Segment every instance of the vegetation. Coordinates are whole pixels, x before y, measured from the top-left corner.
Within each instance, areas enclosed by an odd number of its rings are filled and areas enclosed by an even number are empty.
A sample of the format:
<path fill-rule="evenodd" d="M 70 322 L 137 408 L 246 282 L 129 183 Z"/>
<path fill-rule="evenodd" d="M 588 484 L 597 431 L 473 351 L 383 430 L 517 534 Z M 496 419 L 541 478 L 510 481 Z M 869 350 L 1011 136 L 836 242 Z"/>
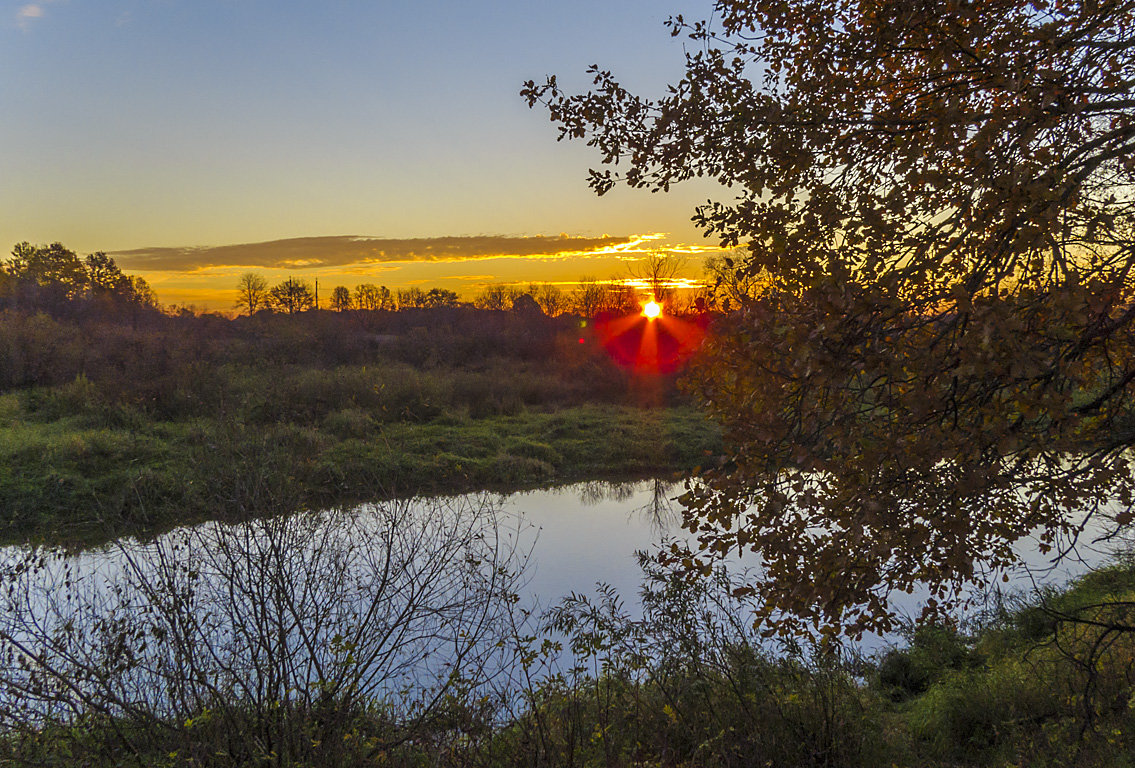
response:
<path fill-rule="evenodd" d="M 660 189 L 697 174 L 731 184 L 736 202 L 700 208 L 697 221 L 745 254 L 715 264 L 718 306 L 730 305 L 686 389 L 725 425 L 726 462 L 713 461 L 685 496 L 687 527 L 700 536 L 700 552 L 676 545 L 655 561 L 647 557 L 640 619 L 610 589 L 570 597 L 542 618 L 524 612 L 517 592 L 524 565 L 486 503 L 478 509 L 418 517 L 407 504 L 374 505 L 372 517 L 308 511 L 231 526 L 215 522 L 148 544 L 114 543 L 123 568 L 77 574 L 65 552 L 26 547 L 0 566 L 0 760 L 16 764 L 324 765 L 1129 766 L 1135 745 L 1135 564 L 1123 560 L 1061 589 L 996 604 L 972 627 L 951 622 L 953 601 L 1015 556 L 1011 545 L 1032 532 L 1049 552 L 1118 499 L 1117 527 L 1131 522 L 1135 483 L 1131 470 L 1132 293 L 1135 106 L 1130 99 L 1135 8 L 1129 0 L 962 3 L 718 0 L 715 26 L 674 21 L 672 31 L 694 37 L 685 78 L 659 103 L 636 98 L 599 71 L 594 94 L 564 96 L 553 81 L 524 88 L 573 137 L 587 137 L 632 185 Z M 595 472 L 689 468 L 717 449 L 715 436 L 665 375 L 636 377 L 608 357 L 597 322 L 548 314 L 556 292 L 486 292 L 478 311 L 441 289 L 335 291 L 337 312 L 308 311 L 253 280 L 242 284 L 250 318 L 168 317 L 150 309 L 139 286 L 119 280 L 107 258 L 80 260 L 61 246 L 18 247 L 0 285 L 0 415 L 5 424 L 0 480 L 12 537 L 181 521 L 194 516 L 306 510 L 356 496 L 532 482 Z M 933 596 L 902 647 L 868 659 L 843 656 L 836 636 L 899 628 L 887 597 L 919 585 Z M 629 294 L 595 284 L 575 294 L 585 318 L 624 308 Z M 759 571 L 731 576 L 716 561 L 746 548 L 761 556 Z M 264 290 L 290 315 L 254 312 Z M 665 266 L 641 277 L 664 297 Z M 600 193 L 619 180 L 605 170 L 592 178 Z"/>
<path fill-rule="evenodd" d="M 753 288 L 718 332 L 690 378 L 692 391 L 725 427 L 729 462 L 704 474 L 686 497 L 688 527 L 700 535 L 701 552 L 674 552 L 694 570 L 707 570 L 716 557 L 742 549 L 757 551 L 768 567 L 752 586 L 767 599 L 765 621 L 789 631 L 859 632 L 892 626 L 886 597 L 917 582 L 931 585 L 933 614 L 986 572 L 1015 558 L 1011 543 L 1040 528 L 1042 548 L 1075 531 L 1082 514 L 1100 514 L 1105 500 L 1135 500 L 1135 480 L 1129 464 L 1131 395 L 1135 371 L 1132 267 L 1135 263 L 1135 102 L 1130 98 L 1135 54 L 1135 6 L 1128 0 L 1003 0 L 979 3 L 717 0 L 712 23 L 672 19 L 671 32 L 691 36 L 685 76 L 659 101 L 626 92 L 610 72 L 596 70 L 592 93 L 564 95 L 553 79 L 523 88 L 529 104 L 544 104 L 564 137 L 587 139 L 605 164 L 590 180 L 599 194 L 621 181 L 657 191 L 694 176 L 710 176 L 730 186 L 731 203 L 700 206 L 694 220 L 725 245 L 743 244 L 724 286 Z"/>
<path fill-rule="evenodd" d="M 677 394 L 673 375 L 644 375 L 614 363 L 589 320 L 531 312 L 483 311 L 453 304 L 445 292 L 419 292 L 428 309 L 303 311 L 303 305 L 231 320 L 216 316 L 170 315 L 134 304 L 132 312 L 103 314 L 79 294 L 45 306 L 29 304 L 26 290 L 0 294 L 0 373 L 0 538 L 90 541 L 206 518 L 249 516 L 379 498 L 689 471 L 720 447 L 719 432 Z M 241 303 L 260 309 L 277 292 L 251 272 L 241 278 Z M 376 302 L 390 295 L 375 289 Z M 47 291 L 63 292 L 48 280 Z"/>
<path fill-rule="evenodd" d="M 207 526 L 144 548 L 118 544 L 123 571 L 70 573 L 64 556 L 36 550 L 5 564 L 0 646 L 13 663 L 0 667 L 0 758 L 10 765 L 264 765 L 629 766 L 635 765 L 778 766 L 1129 766 L 1134 742 L 1135 635 L 1110 633 L 1109 622 L 1128 621 L 1135 598 L 1135 566 L 1124 562 L 1026 600 L 1005 601 L 967 633 L 945 624 L 917 627 L 904 645 L 867 659 L 841 655 L 829 646 L 771 645 L 752 629 L 760 605 L 736 593 L 739 582 L 716 570 L 710 579 L 694 579 L 644 560 L 643 615 L 635 619 L 610 589 L 567 599 L 535 625 L 513 606 L 524 563 L 502 538 L 482 535 L 500 524 L 489 506 L 461 508 L 444 503 L 414 515 L 405 504 L 378 506 L 375 520 L 355 514 L 278 517 L 249 527 Z M 1104 603 L 1112 613 L 1099 623 L 1068 622 L 1068 614 L 1098 611 Z M 386 616 L 401 615 L 396 637 Z M 28 604 L 46 608 L 31 622 Z"/>

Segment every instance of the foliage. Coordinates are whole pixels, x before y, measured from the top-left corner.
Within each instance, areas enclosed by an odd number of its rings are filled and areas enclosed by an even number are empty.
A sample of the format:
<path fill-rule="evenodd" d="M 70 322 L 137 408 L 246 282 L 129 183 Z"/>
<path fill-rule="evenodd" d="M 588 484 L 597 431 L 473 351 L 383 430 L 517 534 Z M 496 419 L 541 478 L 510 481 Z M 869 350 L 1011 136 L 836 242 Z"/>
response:
<path fill-rule="evenodd" d="M 0 567 L 4 593 L 0 614 L 0 654 L 7 660 L 0 672 L 0 759 L 6 764 L 35 764 L 45 753 L 63 758 L 71 750 L 79 763 L 116 756 L 149 765 L 157 754 L 174 764 L 235 766 L 254 764 L 342 766 L 379 763 L 406 741 L 438 737 L 451 707 L 493 694 L 493 680 L 507 665 L 511 607 L 524 561 L 491 506 L 443 500 L 428 504 L 391 503 L 348 514 L 308 513 L 233 526 L 216 524 L 181 530 L 144 546 L 128 540 L 113 547 L 121 569 L 78 573 L 65 553 L 31 548 Z"/>
<path fill-rule="evenodd" d="M 91 278 L 79 257 L 74 253 L 57 242 L 47 246 L 35 246 L 23 241 L 13 248 L 12 255 L 6 265 L 6 271 L 17 280 L 23 280 L 43 286 L 60 283 L 72 295 L 85 287 L 91 282 Z"/>
<path fill-rule="evenodd" d="M 658 253 L 651 253 L 632 268 L 632 277 L 646 286 L 653 301 L 670 305 L 675 298 L 674 281 L 678 273 L 684 265 L 684 260 L 675 256 Z"/>
<path fill-rule="evenodd" d="M 931 613 L 952 602 L 962 587 L 1014 559 L 1012 543 L 1035 530 L 1045 551 L 1113 497 L 1129 509 L 1134 485 L 1125 450 L 1132 444 L 1131 411 L 1135 186 L 1135 5 L 1129 0 L 948 2 L 718 0 L 712 23 L 672 19 L 671 32 L 693 38 L 684 76 L 662 100 L 648 100 L 625 91 L 610 72 L 596 70 L 592 93 L 565 96 L 554 79 L 524 87 L 528 102 L 545 104 L 564 137 L 586 138 L 612 168 L 592 172 L 591 185 L 601 194 L 619 181 L 659 191 L 693 176 L 710 176 L 731 187 L 735 200 L 699 207 L 694 221 L 725 245 L 746 245 L 733 266 L 744 280 L 760 275 L 767 286 L 757 297 L 745 296 L 690 379 L 691 388 L 725 425 L 731 462 L 704 475 L 686 497 L 688 527 L 700 536 L 701 552 L 674 552 L 690 569 L 706 569 L 714 558 L 743 548 L 759 551 L 767 570 L 752 586 L 767 599 L 766 621 L 785 630 L 859 631 L 892 627 L 886 598 L 919 582 L 929 585 Z"/>
<path fill-rule="evenodd" d="M 527 292 L 535 299 L 544 315 L 553 316 L 565 313 L 570 307 L 569 297 L 556 285 L 549 283 L 540 283 L 527 286 Z"/>
<path fill-rule="evenodd" d="M 618 315 L 637 312 L 637 298 L 629 286 L 620 282 L 602 282 L 593 277 L 587 276 L 581 278 L 572 299 L 573 311 L 581 317 L 593 318 L 605 315 Z"/>
<path fill-rule="evenodd" d="M 269 289 L 268 295 L 271 306 L 276 309 L 291 315 L 314 307 L 314 297 L 310 285 L 305 281 L 292 277 L 290 277 Z"/>
<path fill-rule="evenodd" d="M 1135 733 L 1135 647 L 1131 633 L 1100 644 L 1106 630 L 1081 624 L 1024 637 L 1018 630 L 1028 612 L 1132 599 L 1133 569 L 1124 563 L 993 614 L 970 637 L 931 624 L 915 629 L 910 646 L 890 651 L 880 662 L 839 655 L 830 645 L 768 644 L 749 622 L 759 603 L 737 594 L 741 573 L 699 579 L 644 559 L 641 616 L 608 587 L 591 596 L 574 594 L 537 619 L 516 596 L 519 562 L 508 535 L 494 535 L 493 496 L 486 495 L 468 507 L 455 502 L 379 505 L 349 515 L 310 513 L 241 525 L 207 525 L 175 532 L 149 543 L 122 541 L 100 556 L 120 567 L 76 570 L 66 553 L 39 549 L 13 553 L 0 572 L 7 610 L 0 612 L 0 640 L 15 651 L 0 671 L 0 759 L 7 765 L 239 765 L 642 766 L 970 766 L 1007 765 L 1128 767 Z M 884 678 L 891 658 L 916 657 L 930 684 L 896 703 Z M 457 656 L 458 675 L 445 665 Z"/>
<path fill-rule="evenodd" d="M 425 306 L 425 298 L 426 294 L 419 288 L 415 286 L 406 289 L 402 289 L 397 292 L 397 303 L 399 308 L 421 308 Z"/>
<path fill-rule="evenodd" d="M 427 308 L 452 307 L 457 305 L 458 299 L 456 292 L 446 289 L 432 288 L 426 292 L 422 300 L 421 306 Z"/>
<path fill-rule="evenodd" d="M 497 313 L 460 307 L 381 312 L 262 313 L 236 317 L 148 314 L 134 322 L 89 318 L 78 320 L 0 310 L 0 393 L 0 402 L 12 404 L 0 417 L 0 537 L 8 541 L 36 535 L 61 540 L 105 537 L 122 528 L 136 531 L 199 519 L 265 513 L 393 495 L 517 487 L 590 478 L 689 471 L 720 449 L 720 431 L 678 396 L 674 375 L 639 377 L 614 362 L 579 319 Z"/>
<path fill-rule="evenodd" d="M 331 303 L 332 308 L 337 311 L 345 311 L 353 308 L 353 303 L 350 290 L 344 286 L 337 286 L 332 290 Z"/>
<path fill-rule="evenodd" d="M 520 294 L 520 290 L 512 286 L 500 284 L 493 284 L 485 287 L 482 291 L 474 300 L 474 306 L 480 309 L 491 311 L 501 311 L 511 309 L 516 297 Z"/>
<path fill-rule="evenodd" d="M 387 286 L 376 286 L 372 284 L 361 284 L 356 287 L 354 299 L 354 306 L 361 310 L 393 310 L 395 306 L 394 298 Z"/>
<path fill-rule="evenodd" d="M 737 584 L 722 570 L 706 581 L 691 581 L 683 574 L 658 567 L 643 556 L 642 619 L 634 619 L 616 592 L 600 584 L 595 597 L 573 594 L 545 614 L 551 636 L 561 638 L 571 664 L 526 693 L 530 707 L 511 729 L 533 755 L 518 754 L 510 764 L 524 764 L 534 756 L 551 766 L 588 765 L 851 766 L 880 764 L 880 734 L 868 706 L 871 697 L 855 685 L 848 667 L 832 654 L 807 655 L 801 647 L 785 647 L 779 655 L 764 647 L 751 626 L 752 602 L 732 595 Z"/>
<path fill-rule="evenodd" d="M 58 242 L 44 246 L 21 242 L 14 247 L 11 256 L 0 269 L 5 278 L 0 283 L 0 306 L 45 312 L 57 315 L 94 313 L 113 316 L 126 311 L 136 315 L 139 310 L 152 310 L 158 307 L 153 291 L 142 277 L 125 275 L 112 258 L 99 251 L 82 258 Z"/>

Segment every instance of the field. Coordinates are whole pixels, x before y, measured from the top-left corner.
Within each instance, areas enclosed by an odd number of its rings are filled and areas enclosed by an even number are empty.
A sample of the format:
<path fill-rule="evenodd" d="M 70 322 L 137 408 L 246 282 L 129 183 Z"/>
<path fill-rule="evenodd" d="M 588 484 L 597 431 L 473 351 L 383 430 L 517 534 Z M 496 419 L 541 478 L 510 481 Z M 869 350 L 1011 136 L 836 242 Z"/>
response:
<path fill-rule="evenodd" d="M 720 450 L 720 433 L 678 393 L 675 374 L 638 374 L 612 361 L 579 318 L 552 318 L 461 308 L 396 312 L 309 313 L 295 318 L 269 315 L 245 318 L 147 316 L 142 323 L 87 322 L 7 312 L 0 317 L 0 493 L 4 539 L 94 540 L 197 520 L 267 514 L 374 499 L 486 489 L 515 489 L 573 480 L 686 474 Z"/>

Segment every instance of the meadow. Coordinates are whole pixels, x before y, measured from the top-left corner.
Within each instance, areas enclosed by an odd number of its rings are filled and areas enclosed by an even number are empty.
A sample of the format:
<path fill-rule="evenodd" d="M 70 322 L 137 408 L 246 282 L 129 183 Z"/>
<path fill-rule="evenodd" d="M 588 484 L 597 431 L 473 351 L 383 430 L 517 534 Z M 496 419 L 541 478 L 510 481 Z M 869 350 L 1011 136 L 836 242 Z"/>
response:
<path fill-rule="evenodd" d="M 0 495 L 5 539 L 94 540 L 213 517 L 239 517 L 393 497 L 490 489 L 514 489 L 575 480 L 685 474 L 720 451 L 720 432 L 677 390 L 675 373 L 643 375 L 613 362 L 582 319 L 452 307 L 398 311 L 307 312 L 293 317 L 269 313 L 233 318 L 147 313 L 131 322 L 104 318 L 53 317 L 42 313 L 0 312 Z"/>

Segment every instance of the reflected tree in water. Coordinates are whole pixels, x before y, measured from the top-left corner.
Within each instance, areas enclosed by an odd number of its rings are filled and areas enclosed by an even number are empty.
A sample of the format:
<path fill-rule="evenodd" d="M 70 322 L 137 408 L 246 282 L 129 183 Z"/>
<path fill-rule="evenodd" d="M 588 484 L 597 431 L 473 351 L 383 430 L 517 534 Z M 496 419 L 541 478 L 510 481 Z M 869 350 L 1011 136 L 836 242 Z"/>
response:
<path fill-rule="evenodd" d="M 524 560 L 492 504 L 449 501 L 430 504 L 391 503 L 355 513 L 309 513 L 233 526 L 215 523 L 175 532 L 149 545 L 115 544 L 99 568 L 79 574 L 66 554 L 36 549 L 12 556 L 3 566 L 3 603 L 0 614 L 0 727 L 13 736 L 12 747 L 54 729 L 61 733 L 78 723 L 103 722 L 108 748 L 126 755 L 176 750 L 187 759 L 222 748 L 233 761 L 251 761 L 275 754 L 281 761 L 331 765 L 362 756 L 373 757 L 428 730 L 437 736 L 439 719 L 458 702 L 489 700 L 495 678 L 509 667 L 507 639 L 515 627 L 510 614 Z"/>

